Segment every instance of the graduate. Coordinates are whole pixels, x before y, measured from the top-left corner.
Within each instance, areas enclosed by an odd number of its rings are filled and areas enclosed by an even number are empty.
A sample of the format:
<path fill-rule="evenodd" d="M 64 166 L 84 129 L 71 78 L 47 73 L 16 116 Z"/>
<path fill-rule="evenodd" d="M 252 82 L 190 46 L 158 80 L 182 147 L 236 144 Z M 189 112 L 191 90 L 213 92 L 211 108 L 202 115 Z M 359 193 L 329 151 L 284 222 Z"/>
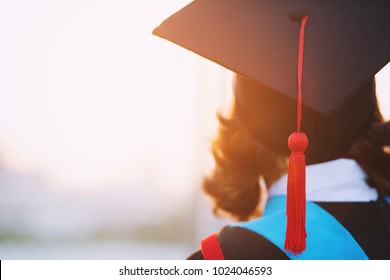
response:
<path fill-rule="evenodd" d="M 191 254 L 190 259 L 390 259 L 390 122 L 383 120 L 375 94 L 375 74 L 390 61 L 390 5 L 389 1 L 335 0 L 328 1 L 280 0 L 196 0 L 167 19 L 153 33 L 171 41 L 235 72 L 233 85 L 234 101 L 230 115 L 219 116 L 220 126 L 212 147 L 216 164 L 213 173 L 204 180 L 203 189 L 213 200 L 215 213 L 228 213 L 238 221 L 205 238 L 200 245 L 200 250 Z M 260 190 L 264 181 L 266 192 Z M 265 207 L 260 203 L 265 200 Z"/>

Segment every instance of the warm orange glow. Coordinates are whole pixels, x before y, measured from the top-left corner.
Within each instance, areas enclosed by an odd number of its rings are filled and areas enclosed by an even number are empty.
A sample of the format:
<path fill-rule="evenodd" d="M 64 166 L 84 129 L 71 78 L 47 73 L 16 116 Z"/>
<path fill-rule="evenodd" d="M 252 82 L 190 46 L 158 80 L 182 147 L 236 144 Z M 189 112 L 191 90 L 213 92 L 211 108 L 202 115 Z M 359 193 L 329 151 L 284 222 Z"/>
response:
<path fill-rule="evenodd" d="M 53 3 L 32 8 L 24 22 L 19 18 L 19 30 L 14 30 L 16 48 L 10 53 L 6 54 L 9 58 L 3 72 L 10 72 L 7 87 L 3 89 L 0 119 L 0 153 L 3 163 L 9 168 L 24 171 L 40 172 L 54 185 L 69 188 L 129 187 L 146 183 L 159 185 L 161 181 L 172 180 L 173 190 L 182 189 L 183 182 L 191 180 L 193 149 L 194 102 L 195 56 L 152 35 L 151 31 L 165 17 L 188 2 L 183 1 L 159 1 L 103 1 L 83 2 L 76 6 L 71 3 Z"/>
<path fill-rule="evenodd" d="M 376 76 L 376 87 L 377 85 L 376 91 L 382 113 L 385 119 L 390 120 L 390 78 L 389 80 L 390 74 L 390 63 L 382 69 Z"/>

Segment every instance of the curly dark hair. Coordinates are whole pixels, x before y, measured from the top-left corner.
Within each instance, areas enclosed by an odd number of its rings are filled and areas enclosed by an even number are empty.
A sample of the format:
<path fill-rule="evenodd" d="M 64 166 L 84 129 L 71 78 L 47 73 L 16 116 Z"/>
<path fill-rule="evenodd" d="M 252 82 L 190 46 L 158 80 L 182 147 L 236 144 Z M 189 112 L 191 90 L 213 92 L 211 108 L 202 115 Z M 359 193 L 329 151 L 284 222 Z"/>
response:
<path fill-rule="evenodd" d="M 285 155 L 280 155 L 265 147 L 255 139 L 245 127 L 239 117 L 233 104 L 230 116 L 226 117 L 218 114 L 219 124 L 218 133 L 212 144 L 212 152 L 215 162 L 214 171 L 203 179 L 203 189 L 212 199 L 214 203 L 214 213 L 217 215 L 225 211 L 237 220 L 247 220 L 253 216 L 262 197 L 259 179 L 263 179 L 267 187 L 287 171 L 287 159 Z M 371 180 L 373 185 L 381 193 L 390 195 L 390 156 L 389 152 L 390 138 L 390 121 L 385 122 L 376 103 L 375 112 L 369 129 L 356 141 L 352 145 L 347 153 L 339 157 L 352 158 L 365 170 Z"/>

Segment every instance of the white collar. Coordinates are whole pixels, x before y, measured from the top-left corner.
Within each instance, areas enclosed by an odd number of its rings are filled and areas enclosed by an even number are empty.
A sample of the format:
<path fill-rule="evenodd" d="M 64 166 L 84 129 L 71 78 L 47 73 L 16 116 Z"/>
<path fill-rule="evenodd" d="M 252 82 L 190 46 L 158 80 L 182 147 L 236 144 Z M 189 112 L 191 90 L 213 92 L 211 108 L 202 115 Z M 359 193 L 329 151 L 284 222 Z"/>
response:
<path fill-rule="evenodd" d="M 366 181 L 367 175 L 355 161 L 350 159 L 338 159 L 332 161 L 306 166 L 306 196 L 307 200 L 316 201 L 343 201 L 348 202 L 369 201 L 376 200 L 378 196 L 376 189 L 369 186 Z M 269 191 L 269 196 L 286 194 L 287 178 L 287 174 L 285 174 L 272 185 Z"/>

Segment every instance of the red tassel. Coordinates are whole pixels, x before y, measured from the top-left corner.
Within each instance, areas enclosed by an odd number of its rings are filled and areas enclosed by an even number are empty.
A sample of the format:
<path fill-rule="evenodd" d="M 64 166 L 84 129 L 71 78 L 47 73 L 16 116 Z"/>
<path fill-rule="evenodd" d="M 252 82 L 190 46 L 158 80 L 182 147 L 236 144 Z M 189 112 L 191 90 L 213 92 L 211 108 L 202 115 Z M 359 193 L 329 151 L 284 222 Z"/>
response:
<path fill-rule="evenodd" d="M 292 152 L 289 159 L 287 190 L 287 205 L 286 210 L 287 220 L 286 237 L 284 246 L 285 250 L 291 251 L 294 255 L 303 253 L 301 252 L 306 249 L 306 230 L 305 226 L 306 218 L 306 194 L 305 187 L 306 183 L 305 162 L 305 157 L 303 153 L 306 149 L 308 145 L 308 139 L 305 133 L 294 132 L 294 133 L 290 135 L 288 142 L 289 147 Z"/>
<path fill-rule="evenodd" d="M 300 132 L 301 125 L 302 109 L 302 83 L 304 40 L 304 36 L 305 26 L 309 17 L 307 15 L 302 18 L 300 31 L 298 57 L 298 95 L 297 118 L 297 132 L 292 133 L 288 140 L 288 146 L 292 152 L 289 159 L 288 171 L 287 194 L 287 201 L 286 210 L 287 220 L 286 237 L 284 246 L 285 250 L 291 251 L 294 255 L 302 253 L 306 248 L 306 237 L 307 237 L 305 225 L 306 221 L 306 174 L 305 170 L 306 168 L 304 152 L 308 145 L 308 139 L 305 133 Z"/>

